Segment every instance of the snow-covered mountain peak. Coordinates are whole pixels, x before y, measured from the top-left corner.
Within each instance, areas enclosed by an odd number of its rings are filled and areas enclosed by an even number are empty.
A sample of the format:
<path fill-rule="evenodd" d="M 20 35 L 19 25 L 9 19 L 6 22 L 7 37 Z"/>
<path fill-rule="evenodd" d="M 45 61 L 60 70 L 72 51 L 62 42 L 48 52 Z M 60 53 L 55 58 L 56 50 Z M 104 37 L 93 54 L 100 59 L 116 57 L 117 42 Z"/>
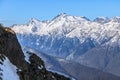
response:
<path fill-rule="evenodd" d="M 88 21 L 92 21 L 90 19 L 84 16 L 80 17 Z"/>
<path fill-rule="evenodd" d="M 35 18 L 31 18 L 28 23 L 29 24 L 34 24 L 43 23 L 41 21 Z"/>
<path fill-rule="evenodd" d="M 92 21 L 97 22 L 103 24 L 109 22 L 111 20 L 107 17 L 98 17 Z"/>
<path fill-rule="evenodd" d="M 120 42 L 120 23 L 118 22 L 114 22 L 110 20 L 110 21 L 105 23 L 101 23 L 93 21 L 89 21 L 84 17 L 72 16 L 68 15 L 66 16 L 59 16 L 48 23 L 43 23 L 40 25 L 35 25 L 37 24 L 31 25 L 13 26 L 12 30 L 13 29 L 17 34 L 18 32 L 19 41 L 24 45 L 31 46 L 36 49 L 39 50 L 40 50 L 51 55 L 57 56 L 68 59 L 76 59 L 78 56 L 83 54 L 87 51 L 95 47 L 105 44 L 105 45 L 112 44 L 116 44 L 120 45 L 119 40 Z M 104 18 L 105 17 L 99 18 L 101 17 L 97 18 L 102 21 L 106 21 L 110 19 Z M 119 19 L 119 17 L 114 18 L 117 19 L 115 18 Z"/>
<path fill-rule="evenodd" d="M 110 19 L 112 20 L 110 21 L 120 23 L 120 16 L 117 16 Z"/>
<path fill-rule="evenodd" d="M 59 14 L 52 19 L 52 21 L 55 20 L 63 18 L 67 16 L 69 16 L 65 13 L 61 13 Z"/>
<path fill-rule="evenodd" d="M 91 21 L 87 18 L 86 17 L 72 16 L 65 13 L 61 13 L 63 14 L 60 14 L 50 21 L 44 22 L 37 20 L 39 19 L 32 18 L 27 25 L 15 25 L 13 26 L 13 30 L 17 33 L 25 33 L 29 34 L 29 33 L 41 35 L 50 35 L 55 36 L 57 37 L 58 35 L 62 36 L 71 37 L 69 38 L 77 37 L 82 39 L 84 39 L 80 37 L 84 36 L 84 38 L 86 38 L 91 37 L 95 39 L 99 37 L 96 34 L 96 33 L 100 35 L 101 37 L 103 36 L 107 36 L 105 35 L 111 36 L 107 34 L 107 32 L 109 33 L 113 32 L 118 31 L 117 27 L 119 27 L 119 24 L 113 24 L 117 22 L 113 22 L 116 21 L 118 22 L 116 23 L 119 23 L 120 19 L 120 17 L 115 17 L 111 19 L 110 19 L 106 17 L 98 17 L 93 21 Z M 107 24 L 104 24 L 105 23 Z"/>
<path fill-rule="evenodd" d="M 51 22 L 53 21 L 56 22 L 61 21 L 65 21 L 70 22 L 68 21 L 72 22 L 76 22 L 77 21 L 82 22 L 91 21 L 89 19 L 83 16 L 79 17 L 81 16 L 75 16 L 69 15 L 65 13 L 60 13 L 62 14 L 58 14 L 55 18 L 53 18 Z"/>
<path fill-rule="evenodd" d="M 57 17 L 64 17 L 68 15 L 67 13 L 61 13 L 56 16 Z"/>

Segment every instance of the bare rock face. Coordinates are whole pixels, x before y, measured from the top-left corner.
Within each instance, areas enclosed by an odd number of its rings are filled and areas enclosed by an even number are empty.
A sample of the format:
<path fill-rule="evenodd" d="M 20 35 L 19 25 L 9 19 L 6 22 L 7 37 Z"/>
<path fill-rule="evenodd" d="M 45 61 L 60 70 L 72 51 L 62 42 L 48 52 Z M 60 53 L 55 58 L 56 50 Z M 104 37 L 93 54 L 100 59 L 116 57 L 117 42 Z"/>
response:
<path fill-rule="evenodd" d="M 16 73 L 19 77 L 20 80 L 70 80 L 70 79 L 56 73 L 53 73 L 46 70 L 44 63 L 38 56 L 33 53 L 32 54 L 29 59 L 29 62 L 26 61 L 20 45 L 17 39 L 15 32 L 9 28 L 5 28 L 1 26 L 3 25 L 0 25 L 0 65 L 1 63 L 1 66 L 6 58 L 4 57 L 7 57 L 11 63 L 17 67 L 17 73 Z M 2 77 L 0 77 L 1 78 L 0 80 L 2 80 Z"/>
<path fill-rule="evenodd" d="M 9 28 L 5 28 L 1 26 L 0 27 L 0 50 L 1 48 L 0 53 L 6 55 L 4 56 L 8 57 L 12 64 L 16 65 L 19 69 L 23 69 L 27 67 L 26 66 L 29 64 L 25 61 L 23 52 L 22 52 L 20 44 L 19 44 L 16 36 L 14 32 L 13 34 L 13 31 Z"/>

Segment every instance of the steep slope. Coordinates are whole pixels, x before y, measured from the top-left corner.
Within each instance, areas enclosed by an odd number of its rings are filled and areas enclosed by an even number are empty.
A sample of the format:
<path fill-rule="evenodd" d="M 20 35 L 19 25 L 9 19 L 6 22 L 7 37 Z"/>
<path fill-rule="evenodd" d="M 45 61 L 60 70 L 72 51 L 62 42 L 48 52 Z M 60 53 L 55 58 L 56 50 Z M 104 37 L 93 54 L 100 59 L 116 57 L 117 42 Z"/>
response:
<path fill-rule="evenodd" d="M 28 58 L 31 53 L 35 53 L 37 56 L 41 57 L 44 62 L 45 62 L 46 66 L 47 69 L 51 71 L 58 72 L 67 76 L 69 76 L 73 77 L 77 80 L 113 80 L 117 79 L 119 80 L 120 78 L 114 78 L 114 77 L 113 75 L 99 70 L 92 68 L 87 67 L 72 61 L 66 60 L 60 58 L 56 58 L 45 54 L 36 50 L 32 49 L 33 48 L 24 47 L 24 55 L 25 53 L 27 60 L 26 58 L 27 62 L 29 58 Z"/>
<path fill-rule="evenodd" d="M 0 58 L 1 56 L 0 60 L 0 64 L 1 62 L 0 67 L 0 80 L 11 80 L 9 79 L 14 80 L 20 80 L 18 75 L 15 73 L 17 72 L 16 68 L 17 70 L 16 66 L 15 66 L 10 62 L 8 58 L 1 55 Z"/>
<path fill-rule="evenodd" d="M 1 72 L 0 77 L 0 79 L 3 80 L 14 80 L 12 79 L 17 80 L 70 80 L 70 79 L 56 73 L 51 72 L 46 70 L 44 63 L 41 59 L 41 58 L 34 54 L 31 55 L 29 59 L 30 63 L 26 62 L 25 57 L 22 51 L 20 44 L 19 44 L 16 36 L 14 31 L 9 28 L 5 28 L 0 25 L 0 74 Z"/>
<path fill-rule="evenodd" d="M 64 72 L 66 72 L 61 66 L 59 63 L 59 62 L 55 57 L 51 56 L 48 55 L 44 53 L 37 50 L 33 49 L 29 47 L 23 47 L 23 49 L 25 56 L 26 61 L 29 62 L 29 58 L 32 52 L 33 53 L 34 53 L 38 56 L 42 58 L 42 59 L 45 63 L 46 68 L 49 70 L 57 71 L 65 74 L 68 74 Z"/>

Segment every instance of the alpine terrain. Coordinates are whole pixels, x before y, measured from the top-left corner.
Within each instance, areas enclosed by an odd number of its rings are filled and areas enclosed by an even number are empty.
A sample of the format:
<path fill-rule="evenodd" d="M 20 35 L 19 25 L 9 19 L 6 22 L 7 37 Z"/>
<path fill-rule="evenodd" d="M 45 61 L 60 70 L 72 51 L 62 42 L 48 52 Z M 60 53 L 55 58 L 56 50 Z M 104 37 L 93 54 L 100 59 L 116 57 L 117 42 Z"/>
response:
<path fill-rule="evenodd" d="M 11 26 L 12 30 L 14 30 L 21 45 L 24 52 L 25 57 L 26 61 L 28 61 L 29 63 L 30 53 L 35 53 L 37 56 L 42 58 L 46 65 L 47 70 L 58 72 L 59 72 L 68 76 L 74 79 L 81 80 L 116 80 L 116 79 L 112 79 L 116 76 L 119 76 L 115 78 L 119 79 L 118 80 L 120 80 L 120 60 L 120 17 L 117 16 L 112 18 L 100 17 L 95 18 L 97 19 L 91 20 L 85 17 L 73 16 L 63 13 L 56 16 L 56 17 L 51 20 L 45 21 L 39 21 L 38 19 L 32 18 L 28 23 L 19 25 L 15 25 Z"/>
<path fill-rule="evenodd" d="M 35 54 L 34 53 L 30 53 L 32 54 L 30 55 L 28 60 L 29 62 L 26 61 L 20 45 L 18 42 L 17 38 L 14 31 L 9 28 L 2 27 L 2 25 L 0 25 L 0 80 L 70 80 L 70 78 L 66 77 L 64 77 L 64 76 L 54 72 L 48 71 L 45 67 L 45 65 L 42 59 Z"/>

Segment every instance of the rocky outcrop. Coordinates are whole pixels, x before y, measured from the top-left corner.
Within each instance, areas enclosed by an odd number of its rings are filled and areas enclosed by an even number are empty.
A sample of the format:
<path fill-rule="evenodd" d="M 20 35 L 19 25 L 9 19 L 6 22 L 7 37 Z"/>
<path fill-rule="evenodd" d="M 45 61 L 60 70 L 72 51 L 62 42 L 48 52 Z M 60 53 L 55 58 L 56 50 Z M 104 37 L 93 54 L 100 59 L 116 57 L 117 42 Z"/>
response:
<path fill-rule="evenodd" d="M 17 67 L 17 73 L 15 73 L 19 75 L 19 79 L 22 80 L 70 80 L 70 79 L 58 74 L 51 72 L 47 71 L 45 67 L 44 62 L 36 55 L 32 53 L 32 54 L 29 58 L 29 62 L 26 61 L 20 45 L 17 39 L 15 32 L 9 28 L 5 28 L 1 26 L 3 25 L 0 25 L 0 60 L 3 60 L 1 61 L 0 62 L 1 66 L 2 65 L 2 61 L 6 60 L 5 59 L 5 57 L 7 57 L 11 63 Z"/>
<path fill-rule="evenodd" d="M 58 73 L 53 73 L 46 70 L 44 63 L 38 56 L 32 53 L 31 54 L 31 55 L 29 59 L 30 62 L 28 66 L 30 66 L 28 68 L 28 72 L 27 70 L 19 71 L 18 74 L 20 75 L 20 79 L 23 80 L 69 80 L 69 78 L 65 78 L 64 76 L 60 75 L 56 74 Z"/>

